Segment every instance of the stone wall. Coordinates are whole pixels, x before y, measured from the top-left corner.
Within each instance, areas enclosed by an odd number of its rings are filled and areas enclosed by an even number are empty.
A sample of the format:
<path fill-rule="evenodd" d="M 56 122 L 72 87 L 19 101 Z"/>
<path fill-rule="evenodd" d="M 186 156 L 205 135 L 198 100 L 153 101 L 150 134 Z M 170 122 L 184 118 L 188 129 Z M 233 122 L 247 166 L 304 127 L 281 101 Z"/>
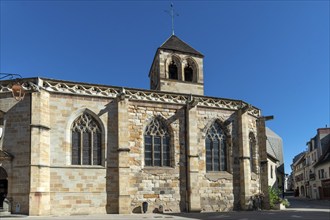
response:
<path fill-rule="evenodd" d="M 5 94 L 0 94 L 0 110 L 5 112 L 5 118 L 6 123 L 2 150 L 3 150 L 9 153 L 13 156 L 13 161 L 5 161 L 1 162 L 1 166 L 5 169 L 8 175 L 8 193 L 7 198 L 12 202 L 12 213 L 29 214 L 30 168 L 30 102 L 31 97 L 28 93 L 22 101 L 18 102 L 13 98 L 9 92 Z"/>
<path fill-rule="evenodd" d="M 204 85 L 199 83 L 186 82 L 182 81 L 167 79 L 162 79 L 160 83 L 160 85 L 161 91 L 165 91 L 177 93 L 183 93 L 190 94 L 190 93 L 198 95 L 203 95 L 204 93 Z"/>
<path fill-rule="evenodd" d="M 234 145 L 233 141 L 236 135 L 233 131 L 234 121 L 236 116 L 234 112 L 216 109 L 218 110 L 210 109 L 198 108 L 198 143 L 199 149 L 198 153 L 199 157 L 199 167 L 200 171 L 199 180 L 201 199 L 201 205 L 202 211 L 226 211 L 233 210 L 234 206 L 234 188 L 239 186 L 235 186 L 233 180 L 234 179 L 233 175 L 234 169 L 233 164 L 234 152 L 233 151 Z M 228 154 L 227 156 L 228 160 L 228 170 L 219 172 L 206 172 L 206 162 L 205 141 L 207 130 L 216 120 L 223 125 L 227 121 L 226 130 Z"/>
<path fill-rule="evenodd" d="M 19 213 L 34 215 L 61 215 L 101 213 L 122 213 L 141 212 L 141 206 L 144 201 L 149 203 L 148 213 L 160 211 L 160 207 L 169 212 L 191 211 L 227 211 L 241 208 L 246 209 L 252 195 L 260 192 L 260 180 L 258 166 L 253 173 L 250 168 L 250 160 L 254 160 L 255 164 L 259 164 L 258 142 L 256 148 L 256 156 L 250 158 L 248 135 L 250 131 L 259 136 L 255 117 L 241 111 L 179 104 L 171 104 L 151 101 L 131 100 L 124 93 L 119 95 L 117 99 L 57 93 L 41 90 L 25 97 L 22 102 L 13 102 L 11 97 L 1 97 L 0 110 L 5 111 L 7 121 L 4 149 L 15 156 L 12 163 L 7 162 L 2 164 L 9 174 L 9 195 L 13 202 L 13 209 L 18 202 L 21 207 Z M 102 164 L 97 166 L 71 165 L 71 127 L 74 120 L 85 111 L 92 115 L 100 124 L 102 132 Z M 144 165 L 144 132 L 148 123 L 155 117 L 162 117 L 171 134 L 171 167 L 149 167 Z M 206 162 L 205 141 L 207 130 L 216 121 L 222 124 L 227 138 L 227 171 L 215 172 L 206 172 Z"/>
<path fill-rule="evenodd" d="M 184 54 L 178 53 L 173 54 L 173 52 L 161 50 L 156 55 L 151 71 L 150 75 L 151 79 L 151 89 L 154 89 L 162 91 L 178 93 L 182 93 L 200 95 L 204 95 L 204 83 L 203 62 L 203 58 L 191 55 Z M 188 60 L 190 60 L 193 62 L 194 70 L 193 82 L 184 81 L 184 69 L 187 64 Z M 178 80 L 169 80 L 169 72 L 168 67 L 172 60 L 172 58 L 177 61 L 178 73 Z"/>
<path fill-rule="evenodd" d="M 113 112 L 109 110 L 108 106 L 111 105 L 112 100 L 80 96 L 75 96 L 52 94 L 49 99 L 50 129 L 50 188 L 50 214 L 55 215 L 85 214 L 102 213 L 106 213 L 107 197 L 107 182 L 113 174 L 109 174 L 106 169 L 108 156 L 113 153 L 110 149 L 113 142 L 107 134 L 114 117 Z M 100 124 L 103 130 L 102 143 L 102 165 L 93 166 L 83 165 L 71 165 L 71 127 L 74 120 L 85 111 L 93 116 Z M 113 186 L 109 184 L 109 189 Z"/>
<path fill-rule="evenodd" d="M 180 180 L 185 181 L 184 173 L 179 165 L 184 165 L 182 150 L 180 147 L 180 143 L 184 146 L 184 130 L 180 130 L 180 126 L 182 126 L 183 116 L 182 111 L 179 106 L 175 106 L 158 104 L 157 105 L 145 103 L 135 103 L 131 102 L 129 106 L 129 141 L 130 153 L 129 157 L 130 175 L 130 183 L 131 207 L 134 212 L 140 212 L 141 208 L 142 202 L 148 202 L 149 205 L 148 212 L 158 211 L 161 204 L 166 209 L 175 212 L 179 212 L 184 209 L 185 204 L 184 199 L 185 188 L 183 183 L 180 184 Z M 146 127 L 151 120 L 158 116 L 162 117 L 166 122 L 172 133 L 172 156 L 171 167 L 148 167 L 144 166 L 144 132 Z"/>

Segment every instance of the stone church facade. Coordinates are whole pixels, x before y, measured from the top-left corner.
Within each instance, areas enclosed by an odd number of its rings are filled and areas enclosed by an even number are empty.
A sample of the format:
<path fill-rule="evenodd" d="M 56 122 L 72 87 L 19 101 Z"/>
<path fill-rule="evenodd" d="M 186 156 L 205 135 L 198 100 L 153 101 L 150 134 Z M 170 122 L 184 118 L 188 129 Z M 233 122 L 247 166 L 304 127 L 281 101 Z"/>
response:
<path fill-rule="evenodd" d="M 267 208 L 268 194 L 266 138 L 265 133 L 265 117 L 261 116 L 260 110 L 243 101 L 204 96 L 203 60 L 204 56 L 173 34 L 169 39 L 157 49 L 149 74 L 151 90 L 134 89 L 65 81 L 43 78 L 25 78 L 20 81 L 26 92 L 24 99 L 18 102 L 12 98 L 11 89 L 14 80 L 0 81 L 0 184 L 0 193 L 11 202 L 11 212 L 33 215 L 112 213 L 140 213 L 143 201 L 148 203 L 148 212 L 224 211 L 253 208 L 253 196 L 265 192 L 264 204 Z"/>

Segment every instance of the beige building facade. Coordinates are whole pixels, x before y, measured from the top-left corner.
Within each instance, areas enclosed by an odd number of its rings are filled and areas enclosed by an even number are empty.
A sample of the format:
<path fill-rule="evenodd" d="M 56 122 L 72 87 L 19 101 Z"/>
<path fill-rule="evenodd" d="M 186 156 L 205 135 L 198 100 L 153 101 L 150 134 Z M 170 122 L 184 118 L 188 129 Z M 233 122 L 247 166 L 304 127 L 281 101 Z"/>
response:
<path fill-rule="evenodd" d="M 313 199 L 330 199 L 330 175 L 329 177 L 330 169 L 330 128 L 325 127 L 317 129 L 317 134 L 307 142 L 307 150 L 304 152 L 296 156 L 291 166 L 292 168 L 294 180 L 294 188 L 296 196 L 305 197 Z"/>
<path fill-rule="evenodd" d="M 0 82 L 0 124 L 1 130 L 0 163 L 0 185 L 2 196 L 7 198 L 11 203 L 11 212 L 32 215 L 63 215 L 105 213 L 142 213 L 142 203 L 148 204 L 147 212 L 223 211 L 254 208 L 252 198 L 255 194 L 265 193 L 263 207 L 268 208 L 268 178 L 265 120 L 259 109 L 243 101 L 204 96 L 204 88 L 203 55 L 178 38 L 173 34 L 157 51 L 149 73 L 151 90 L 132 89 L 73 82 L 42 78 L 25 78 L 20 81 L 26 92 L 24 99 L 18 102 L 12 98 L 11 87 L 15 82 L 11 80 Z"/>

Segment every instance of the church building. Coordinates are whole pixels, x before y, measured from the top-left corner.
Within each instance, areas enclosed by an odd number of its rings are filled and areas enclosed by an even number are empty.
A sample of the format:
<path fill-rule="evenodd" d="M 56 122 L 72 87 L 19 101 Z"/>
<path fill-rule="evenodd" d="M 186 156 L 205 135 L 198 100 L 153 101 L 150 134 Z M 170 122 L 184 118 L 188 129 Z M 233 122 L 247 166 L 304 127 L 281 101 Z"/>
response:
<path fill-rule="evenodd" d="M 203 55 L 175 35 L 171 35 L 157 50 L 149 72 L 150 90 L 136 89 L 58 80 L 39 77 L 0 81 L 0 193 L 1 201 L 9 200 L 11 213 L 46 216 L 51 215 L 97 214 L 116 213 L 125 214 L 147 212 L 215 212 L 253 209 L 255 205 L 254 198 L 258 195 L 264 194 L 262 206 L 268 208 L 268 177 L 265 124 L 267 117 L 262 116 L 259 109 L 243 101 L 204 96 L 204 84 Z M 12 95 L 24 95 L 24 99 L 15 100 Z M 22 86 L 17 93 L 17 86 Z"/>

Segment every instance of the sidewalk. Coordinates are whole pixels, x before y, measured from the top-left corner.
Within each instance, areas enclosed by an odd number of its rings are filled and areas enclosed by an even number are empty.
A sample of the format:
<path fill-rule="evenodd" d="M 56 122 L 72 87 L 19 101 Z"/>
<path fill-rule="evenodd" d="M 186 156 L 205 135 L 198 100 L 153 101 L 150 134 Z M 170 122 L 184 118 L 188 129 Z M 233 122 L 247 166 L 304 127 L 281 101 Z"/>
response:
<path fill-rule="evenodd" d="M 251 211 L 216 212 L 214 213 L 179 213 L 157 214 L 153 213 L 143 214 L 131 214 L 127 215 L 119 214 L 100 214 L 82 215 L 60 216 L 35 216 L 15 215 L 7 216 L 9 217 L 0 216 L 0 220 L 79 220 L 151 220 L 149 219 L 158 220 L 206 220 L 220 219 L 231 220 L 243 219 L 250 220 L 262 220 L 267 219 L 267 220 L 290 219 L 294 218 L 307 219 L 329 220 L 330 212 L 330 200 L 313 200 L 304 198 L 290 197 L 286 197 L 290 203 L 290 207 L 284 210 L 273 210 Z"/>

